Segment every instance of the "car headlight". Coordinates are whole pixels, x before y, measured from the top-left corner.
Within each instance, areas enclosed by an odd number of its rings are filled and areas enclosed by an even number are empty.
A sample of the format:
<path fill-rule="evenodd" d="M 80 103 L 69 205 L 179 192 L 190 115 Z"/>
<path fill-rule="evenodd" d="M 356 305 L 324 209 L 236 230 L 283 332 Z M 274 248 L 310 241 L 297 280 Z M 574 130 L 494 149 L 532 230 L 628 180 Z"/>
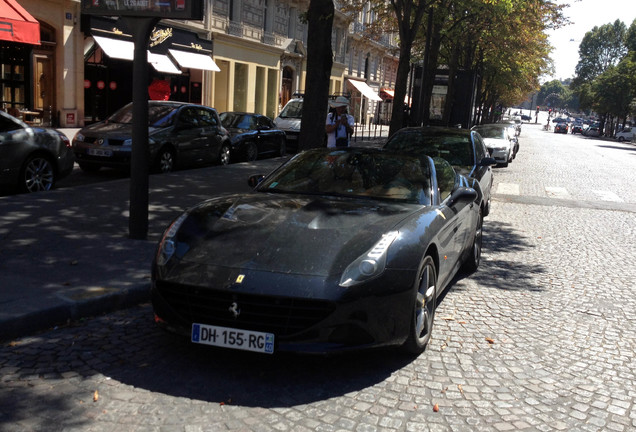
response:
<path fill-rule="evenodd" d="M 175 237 L 181 226 L 188 216 L 189 214 L 185 213 L 180 216 L 168 227 L 164 233 L 157 249 L 156 260 L 157 265 L 162 266 L 168 263 L 169 261 L 174 255 L 177 250 Z"/>
<path fill-rule="evenodd" d="M 347 287 L 353 286 L 362 283 L 378 276 L 384 271 L 385 267 L 388 250 L 393 241 L 398 237 L 399 231 L 393 231 L 383 235 L 381 239 L 370 249 L 351 263 L 345 270 L 342 275 L 340 282 L 340 286 Z"/>
<path fill-rule="evenodd" d="M 84 142 L 85 138 L 83 134 L 81 132 L 77 132 L 73 140 L 76 141 L 80 142 Z"/>

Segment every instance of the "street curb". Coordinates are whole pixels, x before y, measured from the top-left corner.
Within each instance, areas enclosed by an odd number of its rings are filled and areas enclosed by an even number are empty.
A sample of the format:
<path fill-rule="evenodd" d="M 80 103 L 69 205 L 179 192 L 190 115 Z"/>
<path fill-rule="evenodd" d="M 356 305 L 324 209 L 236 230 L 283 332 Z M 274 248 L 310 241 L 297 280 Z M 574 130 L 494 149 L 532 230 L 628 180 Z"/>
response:
<path fill-rule="evenodd" d="M 20 316 L 5 320 L 0 322 L 0 328 L 3 332 L 0 336 L 0 342 L 5 342 L 9 340 L 34 334 L 57 326 L 64 325 L 83 319 L 135 306 L 150 301 L 150 281 L 130 288 L 120 290 L 89 299 L 78 301 L 66 300 L 66 304 L 54 306 L 47 309 L 26 313 Z"/>

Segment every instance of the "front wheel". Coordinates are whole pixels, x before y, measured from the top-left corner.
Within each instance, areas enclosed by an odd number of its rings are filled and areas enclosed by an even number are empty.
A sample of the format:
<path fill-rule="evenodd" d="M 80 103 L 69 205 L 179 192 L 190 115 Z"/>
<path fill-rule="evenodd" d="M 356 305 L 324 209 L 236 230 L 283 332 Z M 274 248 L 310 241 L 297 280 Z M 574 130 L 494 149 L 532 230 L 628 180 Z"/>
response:
<path fill-rule="evenodd" d="M 21 172 L 19 188 L 23 192 L 33 192 L 46 191 L 50 190 L 55 186 L 56 176 L 55 170 L 50 160 L 42 156 L 36 155 L 28 158 L 23 167 Z"/>
<path fill-rule="evenodd" d="M 231 158 L 231 151 L 229 145 L 225 144 L 223 144 L 220 151 L 219 159 L 219 163 L 222 165 L 226 165 L 230 164 Z"/>
<path fill-rule="evenodd" d="M 258 149 L 256 144 L 252 142 L 250 142 L 246 144 L 245 149 L 245 157 L 246 161 L 256 161 L 258 158 Z"/>
<path fill-rule="evenodd" d="M 171 149 L 167 148 L 162 148 L 157 155 L 154 165 L 153 170 L 158 173 L 168 173 L 173 171 L 175 167 L 175 158 L 174 153 Z"/>
<path fill-rule="evenodd" d="M 621 136 L 621 137 L 618 138 L 618 141 L 621 142 L 625 141 L 625 138 Z"/>
<path fill-rule="evenodd" d="M 402 348 L 411 354 L 419 354 L 423 352 L 431 337 L 437 298 L 437 278 L 435 265 L 432 257 L 427 255 L 424 260 L 415 288 L 415 294 L 414 307 L 410 329 L 408 337 Z"/>

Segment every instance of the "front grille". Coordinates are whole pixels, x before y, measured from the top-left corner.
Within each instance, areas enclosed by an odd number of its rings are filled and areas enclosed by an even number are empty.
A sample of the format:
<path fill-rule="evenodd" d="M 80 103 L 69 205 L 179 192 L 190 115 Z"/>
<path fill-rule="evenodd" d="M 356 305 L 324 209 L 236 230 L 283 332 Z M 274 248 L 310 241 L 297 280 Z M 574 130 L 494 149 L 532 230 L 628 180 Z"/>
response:
<path fill-rule="evenodd" d="M 161 281 L 157 281 L 156 288 L 161 296 L 179 315 L 183 319 L 189 322 L 274 333 L 278 336 L 290 336 L 306 330 L 327 317 L 336 309 L 336 304 L 330 301 L 238 293 L 191 286 L 180 285 Z M 235 319 L 230 309 L 233 303 L 237 304 L 240 314 Z"/>

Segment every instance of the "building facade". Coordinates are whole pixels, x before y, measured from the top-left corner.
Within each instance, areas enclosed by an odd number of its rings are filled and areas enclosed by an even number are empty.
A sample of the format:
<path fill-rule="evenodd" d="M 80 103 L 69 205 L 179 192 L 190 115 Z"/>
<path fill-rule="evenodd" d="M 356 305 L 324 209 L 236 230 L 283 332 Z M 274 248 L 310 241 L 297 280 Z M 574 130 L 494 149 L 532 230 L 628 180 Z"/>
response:
<path fill-rule="evenodd" d="M 306 86 L 306 67 L 307 25 L 302 19 L 310 0 L 206 0 L 203 21 L 162 20 L 153 31 L 148 51 L 150 92 L 151 97 L 194 102 L 214 107 L 219 111 L 245 111 L 261 113 L 274 118 L 294 93 L 303 93 Z M 89 16 L 82 16 L 80 0 L 0 0 L 17 2 L 40 23 L 40 44 L 17 44 L 24 70 L 24 90 L 7 94 L 19 94 L 10 103 L 26 111 L 35 112 L 42 123 L 63 127 L 78 127 L 103 119 L 132 99 L 132 36 L 125 19 Z M 334 60 L 330 81 L 331 94 L 345 94 L 350 97 L 352 113 L 360 123 L 383 122 L 388 112 L 397 69 L 396 40 L 388 34 L 374 39 L 361 36 L 366 26 L 376 18 L 369 8 L 353 16 L 341 12 L 337 1 L 332 40 Z M 11 84 L 15 89 L 20 87 L 19 73 Z"/>

